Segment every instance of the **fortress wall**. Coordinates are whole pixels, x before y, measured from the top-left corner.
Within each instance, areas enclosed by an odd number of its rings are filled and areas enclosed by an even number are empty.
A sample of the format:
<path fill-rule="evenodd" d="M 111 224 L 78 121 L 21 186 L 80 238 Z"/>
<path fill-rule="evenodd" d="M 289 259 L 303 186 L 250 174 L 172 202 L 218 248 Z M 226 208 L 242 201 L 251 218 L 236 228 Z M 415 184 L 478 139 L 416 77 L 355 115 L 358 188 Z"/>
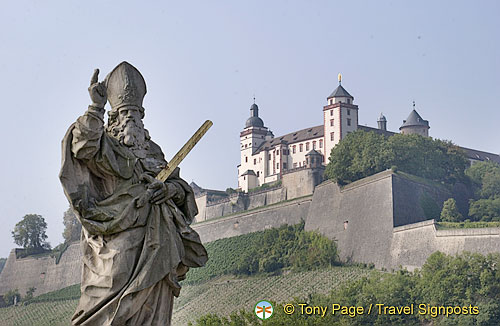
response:
<path fill-rule="evenodd" d="M 305 219 L 305 230 L 316 230 L 332 239 L 336 238 L 341 260 L 374 264 L 378 268 L 396 269 L 401 266 L 411 270 L 422 266 L 429 255 L 438 250 L 448 254 L 454 254 L 465 250 L 485 254 L 492 252 L 500 252 L 500 228 L 436 230 L 433 220 L 419 221 L 423 219 L 421 197 L 426 193 L 436 196 L 438 202 L 447 199 L 448 194 L 445 190 L 411 180 L 388 170 L 352 183 L 342 188 L 329 180 L 316 187 L 313 195 L 254 209 L 250 211 L 243 211 L 231 216 L 221 217 L 242 210 L 253 201 L 252 207 L 284 199 L 288 194 L 286 188 L 276 189 L 261 193 L 235 197 L 228 201 L 205 207 L 205 217 L 213 219 L 192 225 L 204 243 L 288 224 L 295 224 Z M 35 296 L 81 282 L 81 255 L 79 243 L 74 243 L 64 252 L 59 263 L 55 265 L 55 258 L 48 256 L 16 259 L 14 249 L 10 254 L 0 277 L 0 295 L 16 287 L 23 296 L 30 287 L 36 287 Z M 406 225 L 393 227 L 396 223 L 411 222 Z"/>
<path fill-rule="evenodd" d="M 195 221 L 198 222 L 200 222 L 206 220 L 206 215 L 207 193 L 195 198 L 195 201 L 198 208 L 198 213 L 195 217 Z"/>
<path fill-rule="evenodd" d="M 322 176 L 324 169 L 299 169 L 290 173 L 283 174 L 282 180 L 283 188 L 287 188 L 287 198 L 290 199 L 296 198 L 312 194 L 314 192 L 315 186 L 321 182 Z"/>
<path fill-rule="evenodd" d="M 465 251 L 476 253 L 486 254 L 496 252 L 500 252 L 500 228 L 462 229 L 436 230 L 434 220 L 430 220 L 422 222 L 398 227 L 394 229 L 391 247 L 391 252 L 392 268 L 398 268 L 400 266 L 409 270 L 413 270 L 422 266 L 430 255 L 436 251 L 440 251 L 444 253 L 453 255 Z"/>
<path fill-rule="evenodd" d="M 349 184 L 341 189 L 334 183 L 328 181 L 316 187 L 306 223 L 306 230 L 317 230 L 332 239 L 336 239 L 342 260 L 365 263 L 374 263 L 377 268 L 397 268 L 401 265 L 410 269 L 421 267 L 429 255 L 438 250 L 448 253 L 455 253 L 463 250 L 466 246 L 480 252 L 484 252 L 480 247 L 487 247 L 488 240 L 483 236 L 479 239 L 476 234 L 474 240 L 469 233 L 460 233 L 460 237 L 445 239 L 443 231 L 435 232 L 433 223 L 426 222 L 416 223 L 426 220 L 425 211 L 422 202 L 424 196 L 434 198 L 435 207 L 439 212 L 443 202 L 451 196 L 445 188 L 415 181 L 388 170 Z M 408 227 L 413 231 L 401 234 Z M 397 226 L 403 224 L 412 224 L 404 226 L 400 230 Z M 398 231 L 393 232 L 394 225 Z"/>
<path fill-rule="evenodd" d="M 332 239 L 336 238 L 341 260 L 366 263 L 374 263 L 377 268 L 386 267 L 390 263 L 389 255 L 393 224 L 392 205 L 392 172 L 386 171 L 353 183 L 341 189 L 335 183 L 328 181 L 316 187 L 310 209 L 305 226 L 305 230 L 316 230 Z"/>
<path fill-rule="evenodd" d="M 259 207 L 265 206 L 267 201 L 267 192 L 262 192 L 254 194 L 249 194 L 248 208 L 246 209 L 253 209 Z"/>
<path fill-rule="evenodd" d="M 403 176 L 397 174 L 393 174 L 393 191 L 394 217 L 394 226 L 398 226 L 410 224 L 431 219 L 438 218 L 444 202 L 453 195 L 443 186 L 439 185 L 435 186 L 411 180 Z M 433 211 L 437 216 L 430 214 L 429 211 Z M 434 209 L 430 206 L 435 206 Z"/>
<path fill-rule="evenodd" d="M 230 205 L 231 204 L 228 202 L 217 204 L 216 205 L 208 206 L 205 209 L 205 220 L 209 220 L 209 219 L 224 215 L 224 213 L 225 209 Z"/>
<path fill-rule="evenodd" d="M 266 194 L 266 205 L 270 205 L 283 201 L 287 200 L 287 189 L 283 187 L 281 187 L 281 188 L 264 193 Z"/>
<path fill-rule="evenodd" d="M 278 204 L 270 207 L 264 207 L 251 212 L 244 212 L 237 215 L 212 220 L 191 225 L 199 233 L 203 243 L 214 241 L 220 239 L 249 233 L 280 226 L 284 224 L 296 224 L 306 218 L 311 202 L 311 197 L 307 197 L 292 201 Z"/>
<path fill-rule="evenodd" d="M 27 290 L 31 287 L 36 287 L 35 295 L 39 295 L 44 293 L 49 292 L 75 284 L 80 283 L 81 272 L 80 268 L 81 256 L 79 243 L 74 243 L 67 248 L 58 264 L 55 263 L 55 258 L 49 256 L 35 257 L 16 259 L 14 248 L 11 252 L 4 268 L 0 275 L 0 294 L 3 294 L 10 290 L 18 289 L 21 296 L 25 295 Z"/>
<path fill-rule="evenodd" d="M 49 292 L 81 282 L 81 275 L 82 269 L 81 260 L 82 254 L 80 244 L 81 243 L 78 242 L 71 244 L 63 254 L 58 264 L 56 266 L 55 261 L 47 266 L 47 269 L 44 282 L 43 292 Z"/>

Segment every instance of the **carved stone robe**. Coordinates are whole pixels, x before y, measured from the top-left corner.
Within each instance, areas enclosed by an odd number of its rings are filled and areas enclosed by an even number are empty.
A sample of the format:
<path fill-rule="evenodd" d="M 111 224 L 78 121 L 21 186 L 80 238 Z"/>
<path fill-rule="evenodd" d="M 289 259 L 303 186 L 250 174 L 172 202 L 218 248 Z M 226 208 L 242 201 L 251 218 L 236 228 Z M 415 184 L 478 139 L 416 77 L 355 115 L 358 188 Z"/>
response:
<path fill-rule="evenodd" d="M 161 205 L 149 203 L 150 194 L 140 177 L 143 172 L 155 176 L 166 164 L 162 151 L 154 142 L 148 141 L 148 149 L 139 157 L 104 131 L 103 111 L 90 108 L 69 129 L 63 140 L 63 159 L 60 177 L 65 193 L 82 225 L 81 248 L 83 252 L 83 266 L 80 301 L 72 320 L 72 325 L 170 325 L 173 297 L 179 295 L 180 287 L 178 280 L 182 279 L 188 267 L 201 267 L 207 260 L 207 254 L 196 232 L 189 226 L 197 212 L 193 193 L 189 185 L 178 176 L 178 170 L 166 181 L 176 186 L 176 195 Z"/>

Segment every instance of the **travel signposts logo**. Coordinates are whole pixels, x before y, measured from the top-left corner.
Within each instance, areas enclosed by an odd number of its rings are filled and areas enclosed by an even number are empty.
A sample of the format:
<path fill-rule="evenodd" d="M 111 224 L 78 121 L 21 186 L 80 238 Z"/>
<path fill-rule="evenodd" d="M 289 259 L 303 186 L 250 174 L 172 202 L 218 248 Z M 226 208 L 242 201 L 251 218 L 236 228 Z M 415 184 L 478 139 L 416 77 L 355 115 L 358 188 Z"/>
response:
<path fill-rule="evenodd" d="M 254 311 L 257 317 L 262 320 L 266 320 L 272 316 L 274 310 L 272 304 L 267 301 L 263 300 L 258 302 L 255 306 Z"/>

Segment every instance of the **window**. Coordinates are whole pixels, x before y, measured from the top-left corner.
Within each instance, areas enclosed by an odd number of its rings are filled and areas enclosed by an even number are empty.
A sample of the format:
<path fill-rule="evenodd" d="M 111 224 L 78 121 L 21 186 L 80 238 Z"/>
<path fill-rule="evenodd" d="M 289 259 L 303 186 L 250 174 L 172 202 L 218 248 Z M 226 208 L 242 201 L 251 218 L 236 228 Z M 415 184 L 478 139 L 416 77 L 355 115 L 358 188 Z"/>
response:
<path fill-rule="evenodd" d="M 307 142 L 306 145 L 306 151 L 309 151 L 309 142 Z"/>
<path fill-rule="evenodd" d="M 247 148 L 247 144 L 245 144 L 245 148 Z"/>
<path fill-rule="evenodd" d="M 268 160 L 271 160 L 271 154 L 268 155 Z"/>
<path fill-rule="evenodd" d="M 309 158 L 306 158 L 306 164 L 309 164 Z"/>
<path fill-rule="evenodd" d="M 256 159 L 254 157 L 254 165 L 256 165 Z"/>
<path fill-rule="evenodd" d="M 280 151 L 278 150 L 277 149 L 276 155 L 279 155 Z"/>
<path fill-rule="evenodd" d="M 347 99 L 347 104 L 350 104 L 350 99 Z"/>
<path fill-rule="evenodd" d="M 333 110 L 330 110 L 330 115 L 333 116 Z"/>
<path fill-rule="evenodd" d="M 279 169 L 279 163 L 276 163 L 276 169 Z"/>
<path fill-rule="evenodd" d="M 319 141 L 319 148 L 323 148 L 323 141 L 321 138 Z"/>
<path fill-rule="evenodd" d="M 329 101 L 330 106 L 332 103 L 333 105 L 333 100 L 331 98 Z"/>
<path fill-rule="evenodd" d="M 351 119 L 348 118 L 347 121 L 347 126 L 351 126 Z"/>
<path fill-rule="evenodd" d="M 331 119 L 330 122 L 330 126 L 334 126 L 334 119 Z"/>
<path fill-rule="evenodd" d="M 287 169 L 287 163 L 284 162 L 283 165 L 283 169 Z"/>
<path fill-rule="evenodd" d="M 334 132 L 332 132 L 331 131 L 330 136 L 331 141 L 334 141 Z"/>
<path fill-rule="evenodd" d="M 296 145 L 293 145 L 292 149 L 292 153 L 295 154 L 296 152 Z"/>
<path fill-rule="evenodd" d="M 257 172 L 257 177 L 259 177 L 259 173 L 260 174 L 258 170 Z"/>
<path fill-rule="evenodd" d="M 303 144 L 299 144 L 299 151 L 302 152 L 303 152 Z"/>
<path fill-rule="evenodd" d="M 316 141 L 313 141 L 312 144 L 314 151 L 316 148 Z"/>
<path fill-rule="evenodd" d="M 245 162 L 248 162 L 248 157 L 245 157 Z"/>
<path fill-rule="evenodd" d="M 347 115 L 350 115 L 350 109 L 347 109 Z"/>

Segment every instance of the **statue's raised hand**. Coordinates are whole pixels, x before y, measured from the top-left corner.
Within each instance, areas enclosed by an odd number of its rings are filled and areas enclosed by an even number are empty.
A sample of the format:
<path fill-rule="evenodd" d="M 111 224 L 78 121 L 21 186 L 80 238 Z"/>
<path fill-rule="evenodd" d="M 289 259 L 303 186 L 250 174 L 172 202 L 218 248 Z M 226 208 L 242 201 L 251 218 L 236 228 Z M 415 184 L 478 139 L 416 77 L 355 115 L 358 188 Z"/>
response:
<path fill-rule="evenodd" d="M 104 108 L 105 105 L 107 100 L 107 90 L 105 84 L 102 82 L 98 82 L 98 79 L 99 69 L 95 69 L 92 77 L 90 83 L 88 90 L 92 101 L 92 105 L 99 108 Z"/>

